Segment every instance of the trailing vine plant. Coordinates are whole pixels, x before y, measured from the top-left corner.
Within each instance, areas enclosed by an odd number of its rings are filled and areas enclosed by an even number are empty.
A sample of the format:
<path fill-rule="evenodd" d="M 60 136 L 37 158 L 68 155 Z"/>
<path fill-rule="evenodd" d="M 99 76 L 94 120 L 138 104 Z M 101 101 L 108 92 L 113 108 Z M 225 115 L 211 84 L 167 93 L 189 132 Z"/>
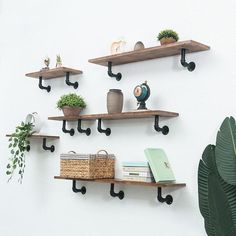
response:
<path fill-rule="evenodd" d="M 31 123 L 26 123 L 22 122 L 21 124 L 16 127 L 15 131 L 11 136 L 9 139 L 9 146 L 8 146 L 10 150 L 11 156 L 9 159 L 9 163 L 7 164 L 7 168 L 6 173 L 9 177 L 8 182 L 12 179 L 13 175 L 16 171 L 18 171 L 19 177 L 18 182 L 22 183 L 25 166 L 25 155 L 27 150 L 29 150 L 30 144 L 30 140 L 29 142 L 28 137 L 34 132 L 32 132 L 34 125 Z"/>

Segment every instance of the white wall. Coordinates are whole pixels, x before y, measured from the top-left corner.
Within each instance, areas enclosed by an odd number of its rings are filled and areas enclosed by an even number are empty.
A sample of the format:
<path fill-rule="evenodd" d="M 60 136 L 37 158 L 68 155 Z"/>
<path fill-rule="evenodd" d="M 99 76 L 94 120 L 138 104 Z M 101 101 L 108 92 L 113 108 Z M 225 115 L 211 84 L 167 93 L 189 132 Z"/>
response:
<path fill-rule="evenodd" d="M 203 150 L 208 143 L 214 143 L 217 130 L 225 116 L 235 115 L 236 85 L 235 59 L 236 53 L 236 25 L 235 21 L 236 3 L 232 0 L 226 2 L 201 0 L 163 1 L 148 0 L 144 1 L 106 0 L 95 1 L 57 0 L 26 0 L 18 1 L 0 0 L 0 33 L 1 105 L 0 148 L 1 152 L 0 165 L 0 236 L 47 236 L 51 235 L 64 236 L 81 235 L 86 236 L 151 235 L 168 236 L 173 235 L 180 236 L 187 234 L 193 236 L 205 235 L 203 220 L 198 209 L 197 184 L 197 166 Z M 53 68 L 58 52 L 62 55 L 63 65 L 84 70 L 84 75 L 74 77 L 79 83 L 78 93 L 84 96 L 88 104 L 87 113 L 97 113 L 106 112 L 106 93 L 111 88 L 121 88 L 125 97 L 124 111 L 136 108 L 136 102 L 132 94 L 134 86 L 148 80 L 152 93 L 147 105 L 151 109 L 160 109 L 179 112 L 179 118 L 161 120 L 161 125 L 168 124 L 171 132 L 166 137 L 153 131 L 153 119 L 118 121 L 107 121 L 103 125 L 112 129 L 112 135 L 108 137 L 97 132 L 95 122 L 87 122 L 82 125 L 92 127 L 92 136 L 77 134 L 72 137 L 61 132 L 61 122 L 48 121 L 46 117 L 62 114 L 56 108 L 56 102 L 61 95 L 76 90 L 65 85 L 63 80 L 52 80 L 47 82 L 52 86 L 51 94 L 38 89 L 38 80 L 26 78 L 25 73 L 35 71 L 42 67 L 42 60 L 47 54 L 51 59 Z M 115 186 L 125 191 L 125 197 L 123 201 L 109 196 L 109 185 L 87 183 L 87 194 L 83 196 L 71 191 L 71 181 L 54 180 L 54 175 L 59 175 L 59 154 L 70 150 L 92 153 L 103 147 L 117 156 L 117 177 L 121 170 L 121 162 L 125 160 L 146 160 L 142 150 L 147 147 L 161 147 L 165 149 L 171 162 L 177 179 L 188 184 L 186 188 L 172 191 L 174 203 L 170 206 L 156 202 L 156 189 L 131 186 Z M 187 56 L 187 61 L 196 61 L 196 70 L 191 73 L 181 67 L 179 61 L 179 56 L 118 66 L 113 71 L 123 72 L 123 79 L 119 82 L 109 78 L 106 73 L 106 68 L 88 63 L 88 59 L 108 54 L 111 42 L 121 36 L 125 38 L 130 50 L 138 39 L 143 41 L 147 47 L 157 45 L 156 38 L 158 32 L 165 28 L 172 28 L 178 32 L 181 40 L 193 39 L 212 46 L 210 51 L 191 54 Z M 56 151 L 52 154 L 41 150 L 40 143 L 34 141 L 27 157 L 26 170 L 22 186 L 17 183 L 17 175 L 11 183 L 6 183 L 5 169 L 9 155 L 5 134 L 13 131 L 16 124 L 23 120 L 26 114 L 37 110 L 45 121 L 43 132 L 61 136 L 60 142 L 56 142 Z"/>

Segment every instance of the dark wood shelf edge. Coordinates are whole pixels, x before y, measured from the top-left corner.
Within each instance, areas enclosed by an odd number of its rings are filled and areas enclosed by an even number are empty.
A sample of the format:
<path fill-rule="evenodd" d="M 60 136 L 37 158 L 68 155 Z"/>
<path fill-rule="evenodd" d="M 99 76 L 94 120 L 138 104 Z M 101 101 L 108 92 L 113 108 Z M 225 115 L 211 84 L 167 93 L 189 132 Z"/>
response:
<path fill-rule="evenodd" d="M 34 135 L 30 135 L 29 138 L 41 139 L 45 138 L 50 139 L 60 139 L 60 136 L 45 135 L 41 134 L 32 134 Z M 7 134 L 6 137 L 15 137 L 11 134 Z"/>
<path fill-rule="evenodd" d="M 65 120 L 70 121 L 85 120 L 94 120 L 98 119 L 109 120 L 130 119 L 153 118 L 151 117 L 157 116 L 169 118 L 174 117 L 178 117 L 180 113 L 172 112 L 157 110 L 149 110 L 151 111 L 143 112 L 136 111 L 134 112 L 127 112 L 112 114 L 106 114 L 108 113 L 100 114 L 96 114 L 82 115 L 74 117 L 57 116 L 55 117 L 48 117 L 48 120 L 56 120 L 60 121 Z"/>
<path fill-rule="evenodd" d="M 133 185 L 138 185 L 150 187 L 160 187 L 165 188 L 186 187 L 186 183 L 177 183 L 173 182 L 163 183 L 153 183 L 143 182 L 131 181 L 127 181 L 119 179 L 84 179 L 67 177 L 59 176 L 54 176 L 55 179 L 68 180 L 72 180 L 88 182 L 103 183 L 112 183 L 116 184 Z"/>
<path fill-rule="evenodd" d="M 118 65 L 131 63 L 140 61 L 149 60 L 165 57 L 174 56 L 180 54 L 181 47 L 182 48 L 188 49 L 187 53 L 190 53 L 203 51 L 210 50 L 210 47 L 206 45 L 193 40 L 187 40 L 185 41 L 181 41 L 174 43 L 165 45 L 161 45 L 145 48 L 140 50 L 136 50 L 110 55 L 89 59 L 88 62 L 104 66 L 107 66 L 107 62 L 109 61 L 113 62 L 114 65 Z M 149 57 L 150 53 L 154 53 L 156 55 Z M 160 50 L 160 54 L 158 54 L 159 52 Z"/>
<path fill-rule="evenodd" d="M 25 76 L 27 77 L 39 79 L 39 78 L 41 75 L 43 80 L 48 79 L 53 79 L 63 77 L 65 76 L 68 71 L 71 75 L 83 74 L 83 71 L 67 67 L 57 67 L 59 68 L 54 68 L 50 69 L 42 70 L 34 72 L 26 73 Z"/>

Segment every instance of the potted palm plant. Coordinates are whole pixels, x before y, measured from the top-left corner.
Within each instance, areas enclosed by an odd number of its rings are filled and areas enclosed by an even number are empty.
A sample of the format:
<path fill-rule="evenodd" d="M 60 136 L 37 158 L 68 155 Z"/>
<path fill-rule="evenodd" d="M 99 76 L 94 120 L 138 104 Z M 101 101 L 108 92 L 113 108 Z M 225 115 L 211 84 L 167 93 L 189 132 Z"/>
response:
<path fill-rule="evenodd" d="M 178 34 L 174 31 L 170 29 L 167 29 L 162 31 L 158 34 L 157 39 L 160 41 L 161 45 L 164 45 L 176 42 L 179 40 Z"/>
<path fill-rule="evenodd" d="M 57 107 L 58 109 L 63 111 L 65 117 L 66 116 L 78 116 L 82 110 L 83 109 L 86 107 L 86 104 L 84 100 L 81 96 L 74 93 L 69 93 L 71 94 L 64 95 L 59 99 L 57 103 Z"/>

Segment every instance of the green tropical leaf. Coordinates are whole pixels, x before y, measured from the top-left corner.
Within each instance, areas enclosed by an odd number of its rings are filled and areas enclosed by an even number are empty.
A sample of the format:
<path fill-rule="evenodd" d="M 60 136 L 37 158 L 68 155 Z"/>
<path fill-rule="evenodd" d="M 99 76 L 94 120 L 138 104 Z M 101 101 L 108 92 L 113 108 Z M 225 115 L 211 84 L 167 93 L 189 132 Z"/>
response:
<path fill-rule="evenodd" d="M 223 122 L 217 135 L 216 146 L 215 154 L 216 156 L 216 162 L 219 173 L 223 180 L 229 184 L 234 185 L 236 185 L 236 126 L 234 118 L 232 117 L 228 118 L 227 116 Z"/>
<path fill-rule="evenodd" d="M 236 234 L 235 220 L 236 210 L 236 187 L 228 184 L 221 178 L 219 174 L 216 166 L 215 153 L 215 147 L 212 145 L 208 145 L 204 151 L 202 159 L 199 164 L 198 173 L 198 181 L 199 203 L 200 211 L 205 221 L 205 228 L 208 236 L 235 236 Z"/>

